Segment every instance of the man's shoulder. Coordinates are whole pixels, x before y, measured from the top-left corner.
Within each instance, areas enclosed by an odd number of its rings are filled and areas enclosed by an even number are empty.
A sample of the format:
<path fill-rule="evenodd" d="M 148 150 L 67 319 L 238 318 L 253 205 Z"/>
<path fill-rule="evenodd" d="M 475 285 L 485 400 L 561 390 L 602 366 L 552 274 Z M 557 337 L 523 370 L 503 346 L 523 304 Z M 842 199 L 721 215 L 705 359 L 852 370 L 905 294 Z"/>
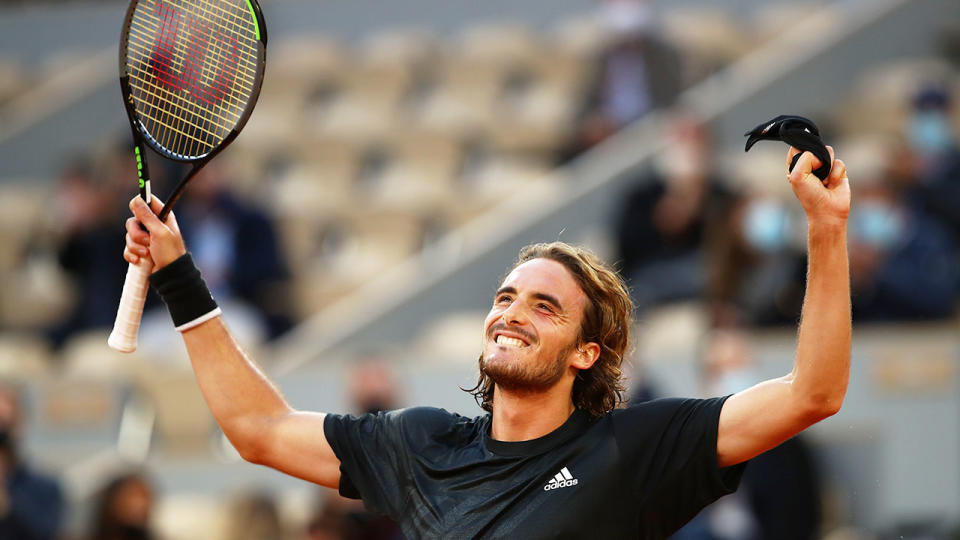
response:
<path fill-rule="evenodd" d="M 470 429 L 485 422 L 488 416 L 484 415 L 473 417 L 469 417 L 440 408 L 425 406 L 416 406 L 390 411 L 385 414 L 389 421 L 394 422 L 406 429 L 411 429 L 432 431 L 452 429 Z"/>
<path fill-rule="evenodd" d="M 682 397 L 665 397 L 639 403 L 631 403 L 624 407 L 613 410 L 609 414 L 614 422 L 637 420 L 654 421 L 658 419 L 668 421 L 678 416 L 682 416 L 706 409 L 719 409 L 727 397 L 707 398 L 709 399 Z"/>
<path fill-rule="evenodd" d="M 431 452 L 428 448 L 456 448 L 472 446 L 478 443 L 489 424 L 489 416 L 468 417 L 436 407 L 411 407 L 386 413 L 387 421 L 393 423 L 393 430 L 409 447 L 414 448 L 426 458 Z M 447 455 L 444 451 L 441 455 Z"/>
<path fill-rule="evenodd" d="M 426 422 L 449 422 L 478 421 L 483 417 L 470 418 L 447 410 L 443 408 L 427 406 L 414 406 L 388 411 L 386 414 L 405 421 Z"/>

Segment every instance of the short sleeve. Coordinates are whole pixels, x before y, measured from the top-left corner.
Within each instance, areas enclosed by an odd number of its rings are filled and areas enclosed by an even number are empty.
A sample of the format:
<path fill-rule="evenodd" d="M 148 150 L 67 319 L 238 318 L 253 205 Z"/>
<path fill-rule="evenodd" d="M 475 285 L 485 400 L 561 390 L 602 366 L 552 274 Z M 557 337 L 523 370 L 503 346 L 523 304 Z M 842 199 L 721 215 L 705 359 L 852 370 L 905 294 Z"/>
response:
<path fill-rule="evenodd" d="M 346 497 L 363 500 L 368 509 L 391 517 L 399 521 L 418 488 L 414 483 L 415 471 L 422 467 L 423 456 L 435 451 L 447 456 L 447 446 L 436 444 L 437 439 L 449 434 L 462 418 L 441 409 L 426 407 L 415 407 L 399 410 L 358 416 L 327 414 L 324 423 L 324 435 L 341 463 L 340 494 Z"/>
<path fill-rule="evenodd" d="M 327 414 L 324 421 L 324 435 L 340 462 L 341 474 L 339 492 L 345 497 L 363 500 L 370 510 L 392 516 L 401 511 L 404 499 L 404 488 L 402 479 L 408 476 L 404 470 L 408 449 L 403 444 L 401 410 L 359 416 Z"/>
<path fill-rule="evenodd" d="M 669 534 L 681 526 L 714 500 L 737 489 L 746 463 L 726 468 L 719 468 L 716 447 L 720 412 L 727 397 L 707 399 L 660 399 L 628 409 L 628 414 L 619 415 L 615 428 L 621 451 L 630 456 L 627 460 L 636 469 L 628 473 L 636 475 L 638 487 L 644 500 L 644 521 L 653 527 L 646 532 L 654 536 Z"/>

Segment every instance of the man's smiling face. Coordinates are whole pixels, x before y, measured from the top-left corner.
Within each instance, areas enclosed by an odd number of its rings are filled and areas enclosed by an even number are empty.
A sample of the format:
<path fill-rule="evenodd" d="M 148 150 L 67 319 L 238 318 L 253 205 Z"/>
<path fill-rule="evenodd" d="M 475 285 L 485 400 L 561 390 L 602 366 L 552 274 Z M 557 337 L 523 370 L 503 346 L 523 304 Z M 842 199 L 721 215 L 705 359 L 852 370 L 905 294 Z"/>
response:
<path fill-rule="evenodd" d="M 519 265 L 508 275 L 495 295 L 493 305 L 485 320 L 482 369 L 497 385 L 507 390 L 520 390 L 531 391 L 547 389 L 559 381 L 568 370 L 570 354 L 576 352 L 587 298 L 569 271 L 561 263 L 548 259 L 536 258 Z"/>

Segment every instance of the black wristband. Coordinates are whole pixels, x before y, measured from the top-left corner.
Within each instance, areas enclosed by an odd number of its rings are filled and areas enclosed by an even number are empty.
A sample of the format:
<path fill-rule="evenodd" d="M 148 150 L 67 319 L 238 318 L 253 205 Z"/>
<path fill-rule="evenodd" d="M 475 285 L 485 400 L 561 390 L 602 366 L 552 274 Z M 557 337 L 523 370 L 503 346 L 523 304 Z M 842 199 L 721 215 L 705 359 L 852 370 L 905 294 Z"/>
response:
<path fill-rule="evenodd" d="M 190 254 L 186 253 L 171 263 L 152 274 L 150 279 L 152 285 L 167 306 L 177 330 L 183 332 L 220 314 L 220 310 L 205 283 Z"/>

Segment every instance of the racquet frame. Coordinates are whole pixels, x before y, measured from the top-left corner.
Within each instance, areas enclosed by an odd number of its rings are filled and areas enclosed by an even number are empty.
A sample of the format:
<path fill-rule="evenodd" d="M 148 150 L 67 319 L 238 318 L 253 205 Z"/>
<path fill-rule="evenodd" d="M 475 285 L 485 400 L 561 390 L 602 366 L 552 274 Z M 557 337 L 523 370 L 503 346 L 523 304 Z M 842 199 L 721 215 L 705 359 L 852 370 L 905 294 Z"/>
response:
<path fill-rule="evenodd" d="M 137 164 L 139 196 L 150 206 L 152 196 L 150 176 L 146 156 L 147 146 L 165 158 L 178 162 L 191 164 L 191 168 L 169 196 L 157 218 L 164 222 L 175 203 L 179 199 L 187 185 L 206 164 L 235 140 L 248 120 L 257 102 L 261 88 L 264 74 L 267 37 L 266 28 L 261 9 L 256 0 L 244 0 L 255 20 L 257 50 L 255 82 L 250 98 L 233 128 L 219 144 L 200 156 L 189 157 L 169 151 L 153 138 L 141 120 L 137 111 L 134 90 L 131 85 L 127 54 L 131 26 L 139 1 L 133 0 L 129 4 L 124 21 L 119 50 L 119 79 L 124 105 L 134 142 L 134 152 Z M 134 352 L 137 346 L 137 336 L 148 286 L 149 277 L 153 269 L 151 261 L 142 258 L 139 263 L 129 265 L 114 327 L 108 339 L 108 346 L 122 352 Z"/>

